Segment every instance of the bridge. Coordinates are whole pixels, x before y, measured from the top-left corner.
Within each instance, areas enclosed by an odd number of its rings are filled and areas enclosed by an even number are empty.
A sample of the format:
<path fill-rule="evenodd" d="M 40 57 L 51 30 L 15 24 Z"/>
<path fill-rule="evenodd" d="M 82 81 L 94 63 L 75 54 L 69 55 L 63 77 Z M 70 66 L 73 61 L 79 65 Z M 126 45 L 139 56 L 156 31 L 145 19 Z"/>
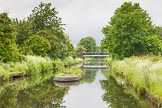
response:
<path fill-rule="evenodd" d="M 84 52 L 83 55 L 83 57 L 109 57 L 109 54 L 105 52 Z"/>
<path fill-rule="evenodd" d="M 87 69 L 107 69 L 109 68 L 105 65 L 84 65 L 80 68 Z"/>
<path fill-rule="evenodd" d="M 85 62 L 87 62 L 88 63 L 83 63 L 82 68 L 87 69 L 108 69 L 108 67 L 104 64 L 103 59 L 103 58 L 108 57 L 109 57 L 109 54 L 105 52 L 86 52 L 82 53 L 82 55 L 83 59 L 90 58 L 88 57 L 92 57 L 95 59 L 90 59 L 90 62 L 89 60 Z"/>

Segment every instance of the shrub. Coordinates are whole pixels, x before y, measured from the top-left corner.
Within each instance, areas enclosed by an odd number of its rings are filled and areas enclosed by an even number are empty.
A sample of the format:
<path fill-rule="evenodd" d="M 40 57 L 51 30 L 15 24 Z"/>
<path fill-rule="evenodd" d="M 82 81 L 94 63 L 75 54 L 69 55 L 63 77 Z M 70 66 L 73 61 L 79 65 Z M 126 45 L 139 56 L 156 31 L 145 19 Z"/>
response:
<path fill-rule="evenodd" d="M 46 56 L 47 54 L 47 50 L 48 52 L 51 48 L 51 46 L 48 40 L 42 37 L 37 35 L 34 35 L 32 36 L 24 42 L 24 43 L 21 48 L 22 52 L 22 53 L 26 54 L 30 54 L 42 56 Z"/>
<path fill-rule="evenodd" d="M 64 68 L 64 63 L 59 59 L 56 60 L 52 62 L 55 72 L 60 72 L 58 71 L 63 72 Z"/>

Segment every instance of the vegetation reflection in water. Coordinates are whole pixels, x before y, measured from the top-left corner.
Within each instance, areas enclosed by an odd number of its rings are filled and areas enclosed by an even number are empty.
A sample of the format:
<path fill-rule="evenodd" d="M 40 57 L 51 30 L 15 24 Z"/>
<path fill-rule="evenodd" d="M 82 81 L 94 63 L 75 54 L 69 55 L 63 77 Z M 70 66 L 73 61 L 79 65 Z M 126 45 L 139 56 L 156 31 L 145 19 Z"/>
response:
<path fill-rule="evenodd" d="M 44 107 L 53 108 L 62 108 L 64 107 L 60 105 L 64 102 L 62 100 L 65 94 L 67 93 L 68 89 L 69 88 L 57 87 L 56 87 L 53 81 L 53 77 L 50 78 L 46 76 L 47 78 L 32 78 L 20 81 L 20 82 L 12 84 L 8 86 L 1 87 L 0 96 L 0 108 L 46 108 Z M 37 80 L 39 79 L 39 81 Z"/>
<path fill-rule="evenodd" d="M 101 80 L 100 82 L 102 87 L 105 92 L 105 93 L 102 97 L 105 102 L 106 100 L 106 103 L 110 105 L 108 106 L 111 108 L 154 108 L 150 102 L 145 99 L 141 97 L 141 98 L 136 94 L 134 90 L 129 88 L 125 88 L 121 85 L 118 84 L 118 83 L 113 76 L 109 75 L 111 74 L 106 72 L 108 71 L 104 71 L 102 72 L 107 78 L 107 80 Z"/>
<path fill-rule="evenodd" d="M 91 70 L 86 70 L 85 74 L 82 78 L 81 82 L 86 83 L 90 83 L 94 82 L 94 81 L 96 78 L 97 70 L 89 69 Z"/>
<path fill-rule="evenodd" d="M 72 89 L 69 87 L 62 87 L 56 86 L 53 80 L 53 77 L 49 77 L 52 75 L 46 75 L 42 77 L 39 76 L 33 77 L 9 84 L 2 87 L 0 87 L 0 108 L 51 108 L 68 108 L 68 106 L 63 106 L 65 94 L 66 96 L 69 91 L 69 88 Z M 104 93 L 102 96 L 102 101 L 106 102 L 108 107 L 113 108 L 151 108 L 149 104 L 148 104 L 146 100 L 141 100 L 133 93 L 120 85 L 119 86 L 117 82 L 111 75 L 107 75 L 108 71 L 106 70 L 107 71 L 102 71 L 103 75 L 108 79 L 101 79 L 100 81 L 100 85 L 104 91 Z M 85 75 L 84 75 L 82 80 L 81 83 L 84 83 L 93 84 L 98 77 L 97 74 L 97 70 L 87 70 Z M 83 97 L 80 101 L 84 100 Z M 94 100 L 90 100 L 88 101 L 92 101 Z"/>

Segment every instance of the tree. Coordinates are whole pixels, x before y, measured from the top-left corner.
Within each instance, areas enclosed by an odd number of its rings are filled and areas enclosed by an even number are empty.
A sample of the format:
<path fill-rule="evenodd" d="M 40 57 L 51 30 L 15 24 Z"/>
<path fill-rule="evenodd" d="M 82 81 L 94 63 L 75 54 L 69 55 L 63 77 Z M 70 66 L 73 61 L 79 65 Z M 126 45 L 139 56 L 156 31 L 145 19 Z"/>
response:
<path fill-rule="evenodd" d="M 52 4 L 50 3 L 43 3 L 41 2 L 39 6 L 34 8 L 35 9 L 31 11 L 33 12 L 30 16 L 29 18 L 28 16 L 28 20 L 31 22 L 33 33 L 36 33 L 41 30 L 47 30 L 52 29 L 53 33 L 55 33 L 55 35 L 60 35 L 58 36 L 62 35 L 63 37 L 63 30 L 62 25 L 63 25 L 61 21 L 61 18 L 57 17 L 58 12 L 54 9 L 56 8 L 51 8 Z"/>
<path fill-rule="evenodd" d="M 162 39 L 161 41 L 157 35 L 152 35 L 154 36 L 148 36 L 146 39 L 146 45 L 147 53 L 150 53 L 156 55 L 160 55 L 162 52 Z"/>
<path fill-rule="evenodd" d="M 71 42 L 70 43 L 69 35 L 65 33 L 64 32 L 65 45 L 66 45 L 65 56 L 68 57 L 70 56 L 75 58 L 75 53 L 74 48 Z"/>
<path fill-rule="evenodd" d="M 64 41 L 66 41 L 65 37 L 61 38 L 58 37 L 54 34 L 53 33 L 51 30 L 42 30 L 36 33 L 36 34 L 46 39 L 50 42 L 51 48 L 47 53 L 49 57 L 50 55 L 50 57 L 55 59 L 58 58 L 64 58 L 65 57 L 67 48 L 66 49 L 67 45 L 66 47 L 66 42 Z"/>
<path fill-rule="evenodd" d="M 35 35 L 31 36 L 28 40 L 26 40 L 21 48 L 22 48 L 22 52 L 25 54 L 31 54 L 45 56 L 47 55 L 47 50 L 48 52 L 51 48 L 50 44 L 48 40 L 42 37 L 37 35 Z"/>
<path fill-rule="evenodd" d="M 97 48 L 96 43 L 96 42 L 94 38 L 90 36 L 87 37 L 83 38 L 82 38 L 78 44 L 78 45 L 82 45 L 85 49 L 86 47 L 86 51 L 89 52 L 95 52 L 96 50 L 96 46 Z"/>
<path fill-rule="evenodd" d="M 162 41 L 162 27 L 157 26 L 156 28 L 155 26 L 156 36 L 157 34 Z"/>
<path fill-rule="evenodd" d="M 16 40 L 16 36 L 15 33 L 14 28 L 10 19 L 9 18 L 7 13 L 1 13 L 0 16 L 0 61 L 7 62 L 12 61 L 16 61 L 20 59 L 20 54 L 19 56 L 18 52 L 15 40 Z"/>
<path fill-rule="evenodd" d="M 16 43 L 18 47 L 22 45 L 25 40 L 27 40 L 31 35 L 32 37 L 32 32 L 31 25 L 28 20 L 27 22 L 24 18 L 24 20 L 20 20 L 16 19 L 13 21 L 14 26 L 15 24 L 16 32 Z"/>
<path fill-rule="evenodd" d="M 82 53 L 85 52 L 86 52 L 86 48 L 83 48 L 85 47 L 81 45 L 77 45 L 76 49 L 75 47 L 75 52 L 77 57 L 82 57 Z"/>
<path fill-rule="evenodd" d="M 52 58 L 56 59 L 57 58 L 64 58 L 65 56 L 66 47 L 65 38 L 63 32 L 64 29 L 61 27 L 65 24 L 62 24 L 61 19 L 62 18 L 57 17 L 58 12 L 54 9 L 56 8 L 51 8 L 52 4 L 50 3 L 43 3 L 41 2 L 39 6 L 34 8 L 35 9 L 31 11 L 33 12 L 28 19 L 31 24 L 33 33 L 42 36 L 49 41 L 51 46 L 51 50 L 48 51 L 48 55 Z"/>
<path fill-rule="evenodd" d="M 152 24 L 151 19 L 147 13 L 147 12 L 142 9 L 139 4 L 139 3 L 125 2 L 121 7 L 117 8 L 114 14 L 114 16 L 112 16 L 111 20 L 107 26 L 102 29 L 104 30 L 102 30 L 105 35 L 104 39 L 102 41 L 102 48 L 105 48 L 109 50 L 109 53 L 111 53 L 113 57 L 120 58 L 120 59 L 134 55 L 141 55 L 151 53 L 153 53 L 148 50 L 148 47 L 146 43 L 147 42 L 151 42 L 146 40 L 155 34 L 155 30 L 153 25 Z"/>

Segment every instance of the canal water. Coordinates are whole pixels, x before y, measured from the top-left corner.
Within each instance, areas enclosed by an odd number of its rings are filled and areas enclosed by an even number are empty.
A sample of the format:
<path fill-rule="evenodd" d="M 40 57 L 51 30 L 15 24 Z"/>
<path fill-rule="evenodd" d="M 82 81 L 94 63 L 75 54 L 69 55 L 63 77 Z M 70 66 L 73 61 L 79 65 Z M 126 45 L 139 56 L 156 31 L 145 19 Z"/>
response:
<path fill-rule="evenodd" d="M 84 69 L 85 73 L 85 74 L 80 82 L 68 83 L 60 83 L 54 82 L 53 77 L 51 77 L 51 75 L 41 77 L 39 76 L 32 78 L 23 79 L 23 80 L 10 83 L 8 83 L 2 86 L 0 86 L 0 108 L 154 108 L 152 104 L 148 101 L 145 99 L 141 99 L 134 91 L 129 88 L 125 88 L 118 84 L 114 78 L 110 75 L 109 74 L 109 70 L 107 69 Z"/>
<path fill-rule="evenodd" d="M 93 75 L 90 77 L 86 77 L 88 78 L 83 80 L 85 81 L 81 82 L 83 83 L 77 86 L 74 86 L 70 87 L 69 91 L 68 92 L 65 96 L 63 100 L 64 100 L 64 104 L 63 105 L 68 107 L 66 108 L 107 108 L 108 105 L 103 101 L 102 96 L 104 95 L 104 91 L 101 87 L 100 81 L 106 79 L 101 72 L 101 70 L 91 70 L 87 71 L 87 74 Z"/>

